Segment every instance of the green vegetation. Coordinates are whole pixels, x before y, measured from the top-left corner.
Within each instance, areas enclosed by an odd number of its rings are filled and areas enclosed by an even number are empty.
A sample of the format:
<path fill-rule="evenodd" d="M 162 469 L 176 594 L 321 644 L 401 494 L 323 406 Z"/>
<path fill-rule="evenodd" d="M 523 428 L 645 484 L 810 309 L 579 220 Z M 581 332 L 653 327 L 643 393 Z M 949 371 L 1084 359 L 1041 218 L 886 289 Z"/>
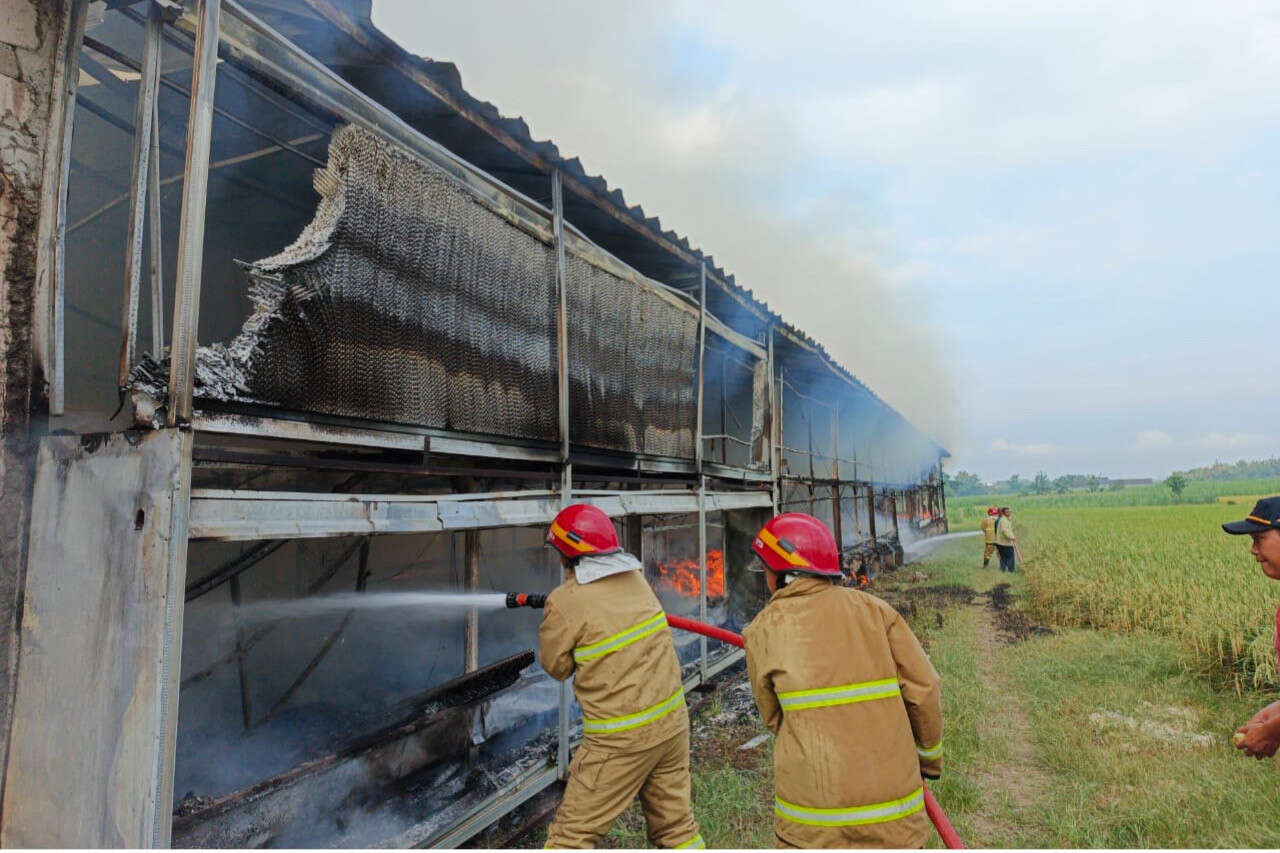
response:
<path fill-rule="evenodd" d="M 909 593 L 912 587 L 967 584 L 980 593 L 1011 580 L 1012 611 L 1001 613 L 984 598 L 931 611 L 917 608 L 913 620 L 943 678 L 948 766 L 934 793 L 970 847 L 1274 847 L 1280 839 L 1280 787 L 1276 763 L 1247 760 L 1229 745 L 1231 732 L 1274 696 L 1241 684 L 1241 691 L 1221 689 L 1220 679 L 1206 678 L 1183 636 L 1163 636 L 1154 629 L 1127 631 L 1054 626 L 1054 634 L 1022 633 L 1026 641 L 1015 641 L 1001 626 L 1039 615 L 1027 606 L 1026 591 L 1043 580 L 1046 541 L 1063 532 L 1048 524 L 1058 513 L 1027 513 L 1019 535 L 1031 564 L 1013 577 L 975 568 L 981 551 L 976 538 L 946 545 L 920 567 L 929 577 L 922 585 L 901 573 L 877 591 L 891 598 Z M 1202 522 L 1215 507 L 1180 507 L 1144 510 L 1096 510 L 1071 517 L 1073 537 L 1107 540 L 1114 514 L 1166 514 L 1165 526 L 1225 541 L 1229 538 Z M 1267 626 L 1280 587 L 1252 616 Z M 1247 572 L 1248 560 L 1236 538 L 1235 561 Z M 1227 572 L 1218 582 L 1228 587 L 1241 578 Z"/>
<path fill-rule="evenodd" d="M 1221 498 L 1235 499 L 1243 511 L 1236 511 L 1242 518 L 1257 497 L 1280 493 L 1280 478 L 1218 481 L 1188 481 L 1179 501 L 1164 483 L 1142 486 L 1132 486 L 1112 491 L 1072 491 L 1065 494 L 1021 495 L 981 495 L 958 497 L 947 496 L 947 506 L 954 531 L 975 524 L 987 506 L 995 504 L 1012 506 L 1016 513 L 1045 509 L 1159 506 L 1215 503 Z"/>
<path fill-rule="evenodd" d="M 1269 478 L 1273 479 L 1280 477 L 1280 458 L 1269 458 L 1269 459 L 1249 461 L 1241 460 L 1231 464 L 1217 462 L 1213 465 L 1179 472 L 1191 480 L 1228 480 Z"/>

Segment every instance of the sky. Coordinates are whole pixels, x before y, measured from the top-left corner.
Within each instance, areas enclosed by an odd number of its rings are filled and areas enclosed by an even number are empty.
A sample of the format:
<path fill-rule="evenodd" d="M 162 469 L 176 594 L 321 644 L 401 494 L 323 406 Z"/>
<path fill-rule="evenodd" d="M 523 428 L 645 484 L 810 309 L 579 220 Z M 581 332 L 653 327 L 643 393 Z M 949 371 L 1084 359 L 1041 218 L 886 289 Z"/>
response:
<path fill-rule="evenodd" d="M 1280 455 L 1280 394 L 1271 393 L 1280 283 L 1280 4 L 1257 2 L 894 2 L 552 2 L 374 0 L 373 22 L 414 53 L 458 64 L 467 91 L 528 122 L 535 139 L 548 138 L 704 251 L 792 323 L 820 339 L 845 366 L 953 453 L 948 471 L 970 470 L 989 480 L 1037 472 L 1161 477 L 1178 468 Z"/>

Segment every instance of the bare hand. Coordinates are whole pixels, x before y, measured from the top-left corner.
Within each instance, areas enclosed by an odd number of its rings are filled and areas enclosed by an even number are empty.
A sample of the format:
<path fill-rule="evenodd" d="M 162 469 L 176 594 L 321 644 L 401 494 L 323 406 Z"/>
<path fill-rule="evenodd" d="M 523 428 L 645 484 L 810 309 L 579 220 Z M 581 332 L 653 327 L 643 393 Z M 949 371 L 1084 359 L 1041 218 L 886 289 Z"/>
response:
<path fill-rule="evenodd" d="M 1247 754 L 1258 759 L 1273 757 L 1280 748 L 1280 727 L 1277 723 L 1280 718 L 1273 717 L 1265 722 L 1252 722 L 1238 729 L 1234 738 L 1234 746 Z"/>

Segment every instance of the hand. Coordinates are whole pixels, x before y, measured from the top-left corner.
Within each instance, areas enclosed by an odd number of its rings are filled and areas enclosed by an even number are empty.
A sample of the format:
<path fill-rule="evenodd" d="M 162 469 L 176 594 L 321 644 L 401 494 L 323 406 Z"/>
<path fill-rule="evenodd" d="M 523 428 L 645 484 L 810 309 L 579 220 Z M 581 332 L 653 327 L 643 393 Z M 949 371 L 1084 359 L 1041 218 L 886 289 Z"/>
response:
<path fill-rule="evenodd" d="M 1237 729 L 1234 744 L 1236 748 L 1257 759 L 1273 757 L 1280 748 L 1280 717 L 1273 717 L 1261 722 L 1253 722 Z"/>

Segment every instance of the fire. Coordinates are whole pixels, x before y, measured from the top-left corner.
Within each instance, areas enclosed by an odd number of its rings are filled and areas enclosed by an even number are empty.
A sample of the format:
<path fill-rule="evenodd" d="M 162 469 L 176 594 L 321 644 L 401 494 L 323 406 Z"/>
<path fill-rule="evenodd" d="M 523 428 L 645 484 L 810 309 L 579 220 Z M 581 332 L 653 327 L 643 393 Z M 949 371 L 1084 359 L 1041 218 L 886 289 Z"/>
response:
<path fill-rule="evenodd" d="M 681 560 L 665 563 L 659 563 L 655 566 L 661 583 L 666 587 L 674 590 L 686 597 L 697 597 L 701 590 L 699 566 L 697 560 Z M 723 551 L 717 549 L 708 551 L 706 556 L 707 574 L 707 593 L 710 598 L 723 597 L 725 592 L 724 567 Z"/>

